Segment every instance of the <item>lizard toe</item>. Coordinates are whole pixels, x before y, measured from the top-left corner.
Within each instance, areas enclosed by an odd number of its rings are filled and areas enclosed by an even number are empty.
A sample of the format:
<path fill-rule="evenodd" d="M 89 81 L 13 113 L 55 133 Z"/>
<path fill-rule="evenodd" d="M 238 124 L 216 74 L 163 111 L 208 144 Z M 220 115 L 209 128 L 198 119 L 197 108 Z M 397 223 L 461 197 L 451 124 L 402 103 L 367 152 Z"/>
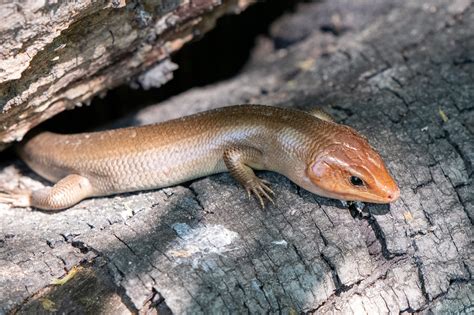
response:
<path fill-rule="evenodd" d="M 252 193 L 256 198 L 257 198 L 259 202 L 262 209 L 266 208 L 265 207 L 265 199 L 269 201 L 273 204 L 275 204 L 273 199 L 270 195 L 275 195 L 273 191 L 268 187 L 269 182 L 258 178 L 246 185 L 246 190 L 248 194 L 249 198 Z"/>

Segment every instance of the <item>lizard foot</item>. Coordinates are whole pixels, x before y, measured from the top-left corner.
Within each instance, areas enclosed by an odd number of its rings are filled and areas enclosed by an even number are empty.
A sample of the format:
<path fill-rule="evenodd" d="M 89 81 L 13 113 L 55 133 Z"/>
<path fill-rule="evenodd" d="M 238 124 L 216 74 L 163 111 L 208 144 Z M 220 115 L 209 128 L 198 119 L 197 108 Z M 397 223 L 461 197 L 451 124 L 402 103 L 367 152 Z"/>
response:
<path fill-rule="evenodd" d="M 257 177 L 256 176 L 253 180 L 245 185 L 245 188 L 247 192 L 249 199 L 252 194 L 256 196 L 258 199 L 263 210 L 265 207 L 264 198 L 268 200 L 273 204 L 275 204 L 271 196 L 269 195 L 274 195 L 274 192 L 269 187 L 270 183 Z"/>
<path fill-rule="evenodd" d="M 16 190 L 14 191 L 0 191 L 0 203 L 10 204 L 13 207 L 18 207 L 25 208 L 31 206 L 31 194 L 27 191 L 20 190 Z"/>

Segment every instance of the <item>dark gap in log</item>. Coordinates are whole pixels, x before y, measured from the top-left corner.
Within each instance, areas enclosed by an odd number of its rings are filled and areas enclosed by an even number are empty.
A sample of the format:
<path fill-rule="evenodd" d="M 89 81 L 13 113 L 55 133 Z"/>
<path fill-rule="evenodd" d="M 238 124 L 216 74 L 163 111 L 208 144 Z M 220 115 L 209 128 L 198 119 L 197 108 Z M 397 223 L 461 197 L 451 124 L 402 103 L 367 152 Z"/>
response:
<path fill-rule="evenodd" d="M 133 88 L 127 83 L 109 91 L 104 98 L 96 97 L 92 100 L 90 106 L 85 106 L 64 112 L 42 124 L 40 128 L 63 133 L 74 133 L 94 129 L 109 122 L 116 120 L 130 113 L 152 104 L 157 103 L 194 87 L 208 85 L 231 77 L 238 73 L 247 62 L 257 37 L 268 35 L 269 27 L 273 21 L 285 14 L 293 11 L 300 0 L 259 1 L 238 15 L 227 15 L 219 19 L 214 29 L 203 35 L 201 39 L 186 45 L 172 57 L 172 61 L 180 66 L 173 74 L 174 78 L 163 86 L 147 90 Z M 280 46 L 275 39 L 275 46 Z"/>

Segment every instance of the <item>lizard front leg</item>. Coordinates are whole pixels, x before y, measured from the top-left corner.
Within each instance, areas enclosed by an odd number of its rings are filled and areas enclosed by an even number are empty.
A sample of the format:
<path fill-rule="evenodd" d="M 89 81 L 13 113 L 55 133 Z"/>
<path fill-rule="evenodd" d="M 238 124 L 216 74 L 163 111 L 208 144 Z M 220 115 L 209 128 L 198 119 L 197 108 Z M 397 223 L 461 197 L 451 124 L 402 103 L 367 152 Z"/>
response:
<path fill-rule="evenodd" d="M 246 190 L 249 196 L 253 194 L 258 198 L 261 206 L 263 209 L 265 207 L 264 202 L 264 198 L 268 199 L 270 202 L 274 203 L 270 195 L 274 194 L 272 190 L 268 186 L 268 182 L 257 177 L 251 167 L 261 168 L 262 164 L 262 154 L 259 150 L 249 147 L 241 146 L 239 147 L 233 147 L 227 148 L 224 152 L 223 159 L 226 166 L 230 173 Z"/>
<path fill-rule="evenodd" d="M 0 193 L 0 202 L 8 203 L 16 207 L 33 207 L 45 210 L 59 210 L 69 208 L 84 199 L 92 196 L 93 192 L 92 186 L 87 178 L 76 174 L 71 174 L 58 181 L 54 186 L 41 189 L 34 191 L 6 192 Z"/>

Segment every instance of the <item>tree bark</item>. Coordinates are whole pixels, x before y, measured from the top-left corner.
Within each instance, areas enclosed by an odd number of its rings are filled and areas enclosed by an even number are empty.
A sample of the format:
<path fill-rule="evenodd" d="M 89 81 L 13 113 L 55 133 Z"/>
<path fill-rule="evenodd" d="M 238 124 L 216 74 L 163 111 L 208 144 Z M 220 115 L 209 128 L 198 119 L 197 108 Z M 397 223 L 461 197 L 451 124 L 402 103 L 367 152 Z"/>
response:
<path fill-rule="evenodd" d="M 192 90 L 139 112 L 130 121 L 143 124 L 235 103 L 260 103 L 309 109 L 320 104 L 340 121 L 359 130 L 383 156 L 401 189 L 401 199 L 390 205 L 366 205 L 361 214 L 349 210 L 337 201 L 316 196 L 299 188 L 282 176 L 266 171 L 258 175 L 273 183 L 277 203 L 263 211 L 228 174 L 215 175 L 174 187 L 154 191 L 87 200 L 69 210 L 53 214 L 4 207 L 0 209 L 1 232 L 0 297 L 1 311 L 37 311 L 53 307 L 57 310 L 80 310 L 92 305 L 104 313 L 116 313 L 118 308 L 108 309 L 109 300 L 122 302 L 120 312 L 225 313 L 292 313 L 299 312 L 356 314 L 429 312 L 436 313 L 472 313 L 473 221 L 474 199 L 472 183 L 474 148 L 473 136 L 474 72 L 474 6 L 471 1 L 359 1 L 338 0 L 301 4 L 296 12 L 282 18 L 272 26 L 269 38 L 261 38 L 250 62 L 240 74 L 224 82 Z M 0 180 L 12 186 L 39 186 L 39 180 L 18 161 L 5 162 Z M 97 279 L 99 289 L 84 290 L 82 298 L 72 294 L 70 288 L 78 287 L 84 277 Z M 65 285 L 49 286 L 53 279 L 63 276 L 72 268 L 81 264 L 83 269 Z M 92 303 L 92 297 L 99 297 L 100 305 Z"/>
<path fill-rule="evenodd" d="M 187 42 L 212 29 L 217 18 L 228 12 L 238 12 L 246 7 L 252 0 L 197 0 L 129 1 L 123 0 L 101 1 L 61 1 L 53 3 L 30 0 L 19 2 L 8 2 L 0 4 L 0 36 L 2 43 L 0 50 L 0 149 L 15 140 L 21 140 L 25 133 L 35 126 L 62 111 L 86 104 L 97 94 L 105 94 L 107 90 L 136 78 L 144 88 L 157 87 L 169 80 L 176 66 L 169 61 L 170 54 L 178 50 Z"/>

